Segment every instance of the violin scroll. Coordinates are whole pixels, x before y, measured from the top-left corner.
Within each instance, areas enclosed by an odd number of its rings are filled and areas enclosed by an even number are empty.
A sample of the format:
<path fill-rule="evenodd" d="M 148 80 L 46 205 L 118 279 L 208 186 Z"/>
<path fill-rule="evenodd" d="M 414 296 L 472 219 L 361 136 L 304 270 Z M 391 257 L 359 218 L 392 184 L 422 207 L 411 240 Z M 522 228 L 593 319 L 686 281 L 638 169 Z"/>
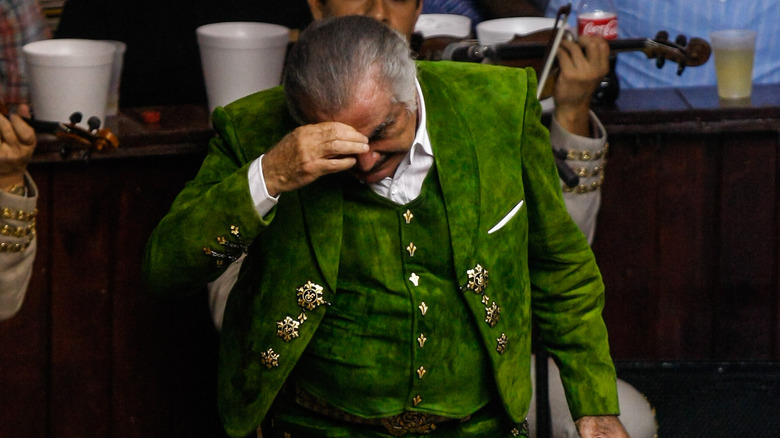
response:
<path fill-rule="evenodd" d="M 643 51 L 649 59 L 656 58 L 656 67 L 663 68 L 666 58 L 678 64 L 677 74 L 681 75 L 686 66 L 700 66 L 707 62 L 711 54 L 711 48 L 709 44 L 706 40 L 700 38 L 694 37 L 689 40 L 683 35 L 678 35 L 673 43 L 670 41 L 668 32 L 664 31 L 659 31 L 654 40 L 648 40 L 644 41 L 641 51 Z"/>
<path fill-rule="evenodd" d="M 71 153 L 73 146 L 84 149 L 82 158 L 86 161 L 90 159 L 91 155 L 94 150 L 100 151 L 117 148 L 119 144 L 118 138 L 107 128 L 100 129 L 101 122 L 99 118 L 95 116 L 90 117 L 87 121 L 87 129 L 78 126 L 84 116 L 79 112 L 74 112 L 69 118 L 69 123 L 57 122 L 43 122 L 33 119 L 28 121 L 38 132 L 54 134 L 59 139 L 66 140 L 59 153 L 63 159 L 67 158 Z"/>
<path fill-rule="evenodd" d="M 117 148 L 119 144 L 118 137 L 106 128 L 100 129 L 101 122 L 99 118 L 95 116 L 90 117 L 87 122 L 87 129 L 78 126 L 84 116 L 79 112 L 75 112 L 70 115 L 68 123 L 64 122 L 44 121 L 32 118 L 21 117 L 37 134 L 52 134 L 64 142 L 60 150 L 60 156 L 64 159 L 70 155 L 73 147 L 84 149 L 82 158 L 87 162 L 94 150 L 100 151 Z M 2 100 L 0 100 L 0 112 L 4 117 L 9 117 L 9 111 Z"/>

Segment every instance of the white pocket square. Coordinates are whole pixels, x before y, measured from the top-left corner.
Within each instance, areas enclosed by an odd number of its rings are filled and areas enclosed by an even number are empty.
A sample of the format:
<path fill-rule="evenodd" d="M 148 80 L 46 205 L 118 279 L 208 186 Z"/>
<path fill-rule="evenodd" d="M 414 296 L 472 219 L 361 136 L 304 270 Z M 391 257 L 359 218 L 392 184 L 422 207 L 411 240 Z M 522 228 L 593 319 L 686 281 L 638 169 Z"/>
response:
<path fill-rule="evenodd" d="M 492 234 L 500 229 L 504 226 L 514 217 L 524 204 L 524 200 L 521 200 L 517 205 L 513 207 L 511 211 L 494 226 L 488 231 L 488 234 Z"/>

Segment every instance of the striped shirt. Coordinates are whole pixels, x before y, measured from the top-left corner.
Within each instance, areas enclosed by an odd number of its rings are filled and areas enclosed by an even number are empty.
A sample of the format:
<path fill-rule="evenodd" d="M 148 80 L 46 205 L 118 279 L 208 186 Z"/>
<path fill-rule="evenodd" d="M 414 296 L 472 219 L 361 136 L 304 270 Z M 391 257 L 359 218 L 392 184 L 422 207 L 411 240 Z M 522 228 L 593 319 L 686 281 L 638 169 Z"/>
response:
<path fill-rule="evenodd" d="M 51 37 L 51 33 L 35 0 L 0 0 L 0 95 L 6 104 L 29 103 L 29 85 L 22 53 L 22 47 L 28 43 Z"/>

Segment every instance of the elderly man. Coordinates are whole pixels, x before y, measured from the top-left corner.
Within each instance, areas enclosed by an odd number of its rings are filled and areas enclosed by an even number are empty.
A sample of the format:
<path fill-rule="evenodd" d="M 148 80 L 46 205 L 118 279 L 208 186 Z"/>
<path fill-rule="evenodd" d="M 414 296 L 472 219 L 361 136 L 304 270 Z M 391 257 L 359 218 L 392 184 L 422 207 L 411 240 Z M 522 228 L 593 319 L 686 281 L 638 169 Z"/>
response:
<path fill-rule="evenodd" d="M 590 248 L 563 206 L 546 130 L 539 123 L 541 107 L 534 97 L 535 83 L 522 69 L 446 63 L 420 63 L 418 76 L 404 39 L 376 21 L 354 16 L 320 22 L 305 32 L 290 54 L 283 89 L 277 88 L 248 97 L 213 113 L 218 134 L 196 179 L 185 188 L 150 239 L 146 260 L 147 276 L 155 290 L 186 289 L 205 280 L 249 247 L 226 310 L 220 353 L 220 411 L 227 431 L 234 436 L 247 435 L 266 418 L 275 436 L 399 436 L 406 433 L 461 437 L 522 436 L 530 398 L 530 345 L 532 316 L 539 325 L 541 338 L 559 363 L 571 410 L 582 436 L 627 436 L 619 422 L 615 378 L 602 317 L 603 286 Z"/>

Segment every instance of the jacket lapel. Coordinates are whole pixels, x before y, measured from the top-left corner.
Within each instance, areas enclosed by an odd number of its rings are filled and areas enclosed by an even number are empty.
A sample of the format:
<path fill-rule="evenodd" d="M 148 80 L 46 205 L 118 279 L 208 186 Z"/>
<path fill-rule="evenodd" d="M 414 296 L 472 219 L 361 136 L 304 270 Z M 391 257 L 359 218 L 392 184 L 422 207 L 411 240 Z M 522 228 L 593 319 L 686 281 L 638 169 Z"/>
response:
<path fill-rule="evenodd" d="M 331 290 L 335 293 L 337 285 L 338 268 L 339 264 L 343 221 L 343 197 L 342 182 L 343 175 L 329 175 L 310 185 L 300 189 L 300 195 L 306 228 L 308 232 L 310 243 L 322 274 Z"/>
<path fill-rule="evenodd" d="M 428 133 L 431 141 L 440 182 L 444 198 L 453 249 L 455 269 L 459 276 L 465 275 L 465 270 L 473 267 L 480 223 L 480 185 L 478 161 L 473 134 L 463 119 L 463 114 L 449 104 L 454 101 L 447 95 L 449 88 L 441 79 L 429 71 L 421 68 L 419 77 L 425 100 Z"/>

